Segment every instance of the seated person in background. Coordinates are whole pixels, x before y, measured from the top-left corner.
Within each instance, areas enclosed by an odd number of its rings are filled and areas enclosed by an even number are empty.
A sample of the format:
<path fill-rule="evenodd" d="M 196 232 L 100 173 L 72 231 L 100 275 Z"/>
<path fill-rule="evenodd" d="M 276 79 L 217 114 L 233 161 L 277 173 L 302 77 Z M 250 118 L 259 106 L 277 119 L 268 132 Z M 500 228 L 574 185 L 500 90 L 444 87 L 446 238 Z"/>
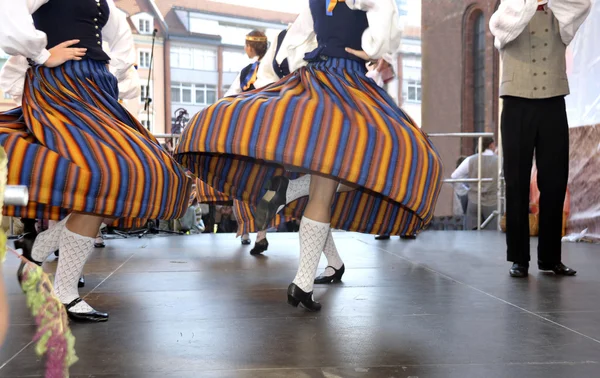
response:
<path fill-rule="evenodd" d="M 494 152 L 496 147 L 493 137 L 483 138 L 483 152 L 481 158 L 482 173 L 481 178 L 491 178 L 493 181 L 481 182 L 481 195 L 482 223 L 493 214 L 497 207 L 497 190 L 498 168 L 498 157 Z M 472 230 L 477 229 L 478 225 L 477 213 L 478 195 L 478 184 L 476 183 L 467 183 L 468 189 L 468 202 L 466 214 L 466 226 L 467 230 Z M 463 179 L 467 178 L 474 179 L 478 178 L 478 154 L 474 154 L 465 159 L 451 175 L 451 179 Z M 496 226 L 492 221 L 484 228 L 487 230 L 495 230 Z"/>

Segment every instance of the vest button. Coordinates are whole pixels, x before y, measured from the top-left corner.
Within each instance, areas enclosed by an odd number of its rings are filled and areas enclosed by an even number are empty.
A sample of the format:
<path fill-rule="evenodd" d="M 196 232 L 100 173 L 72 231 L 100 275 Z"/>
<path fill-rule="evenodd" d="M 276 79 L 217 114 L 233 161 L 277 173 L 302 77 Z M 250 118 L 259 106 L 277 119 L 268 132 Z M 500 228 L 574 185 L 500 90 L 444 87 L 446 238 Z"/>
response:
<path fill-rule="evenodd" d="M 535 31 L 531 31 L 531 34 L 534 35 L 535 33 Z"/>
<path fill-rule="evenodd" d="M 532 49 L 535 49 L 535 45 L 532 45 Z"/>
<path fill-rule="evenodd" d="M 94 22 L 97 22 L 99 20 L 96 18 L 94 18 Z"/>
<path fill-rule="evenodd" d="M 95 26 L 95 29 L 98 29 L 98 26 Z"/>
<path fill-rule="evenodd" d="M 100 35 L 98 34 L 96 34 L 96 37 L 100 37 Z"/>
<path fill-rule="evenodd" d="M 548 60 L 544 57 L 543 60 L 544 61 Z"/>
<path fill-rule="evenodd" d="M 534 73 L 533 76 L 537 76 L 537 73 Z"/>
<path fill-rule="evenodd" d="M 532 62 L 535 63 L 536 61 L 536 59 L 533 59 Z"/>
<path fill-rule="evenodd" d="M 100 45 L 102 43 L 99 41 L 97 41 L 97 44 Z"/>
<path fill-rule="evenodd" d="M 550 29 L 545 29 L 545 32 L 548 32 L 549 30 Z"/>
<path fill-rule="evenodd" d="M 546 87 L 542 87 L 543 90 L 546 90 Z"/>
<path fill-rule="evenodd" d="M 532 88 L 535 90 L 533 91 L 537 91 L 537 87 Z"/>
<path fill-rule="evenodd" d="M 543 72 L 543 75 L 547 75 L 547 72 Z"/>
<path fill-rule="evenodd" d="M 544 46 L 548 46 L 548 43 L 544 43 Z"/>

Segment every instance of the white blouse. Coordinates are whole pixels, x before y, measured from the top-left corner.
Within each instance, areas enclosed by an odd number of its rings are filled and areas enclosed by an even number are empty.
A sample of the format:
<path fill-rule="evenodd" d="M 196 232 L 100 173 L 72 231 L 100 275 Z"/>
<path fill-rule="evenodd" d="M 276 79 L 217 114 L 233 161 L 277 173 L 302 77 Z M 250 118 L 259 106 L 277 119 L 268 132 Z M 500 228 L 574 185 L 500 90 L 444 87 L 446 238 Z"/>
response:
<path fill-rule="evenodd" d="M 0 88 L 6 93 L 10 94 L 17 103 L 21 102 L 26 72 L 29 67 L 27 59 L 31 59 L 38 64 L 42 64 L 49 58 L 50 54 L 46 48 L 47 44 L 47 38 L 45 33 L 36 29 L 32 21 L 31 15 L 50 0 L 0 0 L 0 14 L 2 18 L 0 25 L 0 48 L 12 56 L 5 65 L 0 73 Z M 138 74 L 134 67 L 136 60 L 136 52 L 130 28 L 126 18 L 126 14 L 117 8 L 113 0 L 107 0 L 110 11 L 109 18 L 102 31 L 102 37 L 109 44 L 110 68 L 118 80 L 120 97 L 126 99 L 138 97 L 140 93 L 140 83 Z"/>
<path fill-rule="evenodd" d="M 494 44 L 497 49 L 501 49 L 507 44 L 516 39 L 525 29 L 535 14 L 539 5 L 546 3 L 551 10 L 558 21 L 562 41 L 565 45 L 569 45 L 576 33 L 587 17 L 590 11 L 591 5 L 590 0 L 551 0 L 538 3 L 538 0 L 502 0 L 498 9 L 492 16 L 489 23 L 490 29 L 495 38 Z"/>
<path fill-rule="evenodd" d="M 349 0 L 344 3 L 351 9 L 366 11 L 369 27 L 363 32 L 361 44 L 362 49 L 374 60 L 381 58 L 387 53 L 394 53 L 399 49 L 401 41 L 401 27 L 397 7 L 394 0 Z M 289 66 L 291 72 L 307 64 L 304 58 L 305 53 L 312 51 L 318 47 L 314 27 L 314 23 L 308 2 L 290 28 L 276 57 L 278 64 L 287 58 Z"/>

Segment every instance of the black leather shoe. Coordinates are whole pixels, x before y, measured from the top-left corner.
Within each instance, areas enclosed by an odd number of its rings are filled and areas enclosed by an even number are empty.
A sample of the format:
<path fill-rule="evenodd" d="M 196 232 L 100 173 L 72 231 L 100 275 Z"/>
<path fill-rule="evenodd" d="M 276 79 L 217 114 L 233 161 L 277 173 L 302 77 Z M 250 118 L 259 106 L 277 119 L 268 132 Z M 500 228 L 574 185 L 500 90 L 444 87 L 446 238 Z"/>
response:
<path fill-rule="evenodd" d="M 70 319 L 77 322 L 106 322 L 110 316 L 106 313 L 99 312 L 95 310 L 90 312 L 84 313 L 71 312 L 70 309 L 82 301 L 82 298 L 78 298 L 69 303 L 70 304 L 65 304 L 65 308 Z"/>
<path fill-rule="evenodd" d="M 281 176 L 275 176 L 268 182 L 266 186 L 268 190 L 260 201 L 256 209 L 255 224 L 259 230 L 266 230 L 268 227 L 271 221 L 276 215 L 280 207 L 286 205 L 286 195 L 289 182 L 288 178 Z"/>
<path fill-rule="evenodd" d="M 254 246 L 250 252 L 251 255 L 256 255 L 261 254 L 266 251 L 267 251 L 269 244 L 266 238 L 256 242 Z"/>
<path fill-rule="evenodd" d="M 85 280 L 84 275 L 82 275 L 79 280 L 78 283 L 78 287 L 80 288 L 85 287 Z"/>
<path fill-rule="evenodd" d="M 291 283 L 288 288 L 287 294 L 287 298 L 288 303 L 294 307 L 296 307 L 300 304 L 304 308 L 309 311 L 314 312 L 321 310 L 321 304 L 313 300 L 313 292 L 306 293 L 296 285 L 293 283 Z"/>
<path fill-rule="evenodd" d="M 415 235 L 402 235 L 401 234 L 400 239 L 407 240 L 414 240 L 418 237 Z"/>
<path fill-rule="evenodd" d="M 544 271 L 552 271 L 557 275 L 570 276 L 574 276 L 577 272 L 574 270 L 566 266 L 562 263 L 551 264 L 547 264 L 540 262 L 538 262 L 538 266 L 539 270 Z"/>
<path fill-rule="evenodd" d="M 390 235 L 377 235 L 376 237 L 375 235 L 375 240 L 388 240 L 390 239 Z"/>
<path fill-rule="evenodd" d="M 105 248 L 105 243 L 103 241 L 100 243 L 96 243 L 95 241 L 94 246 L 96 248 Z"/>
<path fill-rule="evenodd" d="M 510 270 L 510 276 L 513 277 L 520 278 L 529 276 L 528 275 L 528 271 L 529 265 L 527 264 L 517 263 L 513 263 L 513 264 Z"/>
<path fill-rule="evenodd" d="M 314 281 L 315 284 L 324 284 L 335 283 L 340 282 L 343 275 L 345 271 L 345 265 L 342 265 L 339 269 L 335 269 L 335 268 L 331 266 L 327 266 L 331 268 L 336 272 L 334 274 L 330 276 L 326 276 L 323 274 L 317 277 Z"/>
<path fill-rule="evenodd" d="M 242 245 L 250 245 L 251 243 L 250 239 L 242 239 L 241 242 Z"/>
<path fill-rule="evenodd" d="M 33 245 L 37 236 L 37 233 L 29 233 L 24 235 L 19 239 L 14 242 L 15 249 L 21 249 L 23 257 L 41 267 L 42 262 L 35 261 L 32 257 L 31 253 Z M 23 271 L 26 265 L 25 261 L 21 263 L 19 267 L 17 273 L 18 282 L 21 284 L 22 280 Z"/>
<path fill-rule="evenodd" d="M 56 250 L 54 253 L 55 257 L 58 258 L 59 256 L 59 250 Z"/>

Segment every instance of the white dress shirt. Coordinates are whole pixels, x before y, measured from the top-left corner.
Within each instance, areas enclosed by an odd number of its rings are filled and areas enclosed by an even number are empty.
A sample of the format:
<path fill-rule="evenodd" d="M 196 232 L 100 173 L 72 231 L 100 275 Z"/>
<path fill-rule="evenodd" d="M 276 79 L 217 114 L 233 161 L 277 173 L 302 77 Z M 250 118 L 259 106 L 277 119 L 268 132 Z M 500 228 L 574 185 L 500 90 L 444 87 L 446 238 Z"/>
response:
<path fill-rule="evenodd" d="M 498 9 L 492 16 L 489 23 L 490 29 L 495 38 L 494 44 L 497 49 L 501 49 L 507 44 L 516 39 L 525 29 L 535 14 L 539 5 L 538 0 L 502 0 Z M 590 12 L 591 4 L 591 0 L 549 0 L 547 5 L 552 11 L 558 21 L 561 38 L 564 44 L 568 46 L 573 39 L 578 29 L 585 20 Z"/>
<path fill-rule="evenodd" d="M 35 29 L 31 15 L 50 0 L 0 0 L 0 14 L 2 18 L 0 25 L 0 48 L 12 56 L 5 65 L 0 73 L 0 89 L 12 96 L 17 103 L 21 102 L 26 72 L 29 67 L 28 58 L 39 64 L 43 64 L 50 56 L 47 46 L 47 38 L 45 33 Z M 102 31 L 103 39 L 109 44 L 110 68 L 118 79 L 120 97 L 124 99 L 131 99 L 140 96 L 140 83 L 139 76 L 134 67 L 137 58 L 130 27 L 126 19 L 126 14 L 117 8 L 113 0 L 107 0 L 110 11 L 109 18 Z"/>

